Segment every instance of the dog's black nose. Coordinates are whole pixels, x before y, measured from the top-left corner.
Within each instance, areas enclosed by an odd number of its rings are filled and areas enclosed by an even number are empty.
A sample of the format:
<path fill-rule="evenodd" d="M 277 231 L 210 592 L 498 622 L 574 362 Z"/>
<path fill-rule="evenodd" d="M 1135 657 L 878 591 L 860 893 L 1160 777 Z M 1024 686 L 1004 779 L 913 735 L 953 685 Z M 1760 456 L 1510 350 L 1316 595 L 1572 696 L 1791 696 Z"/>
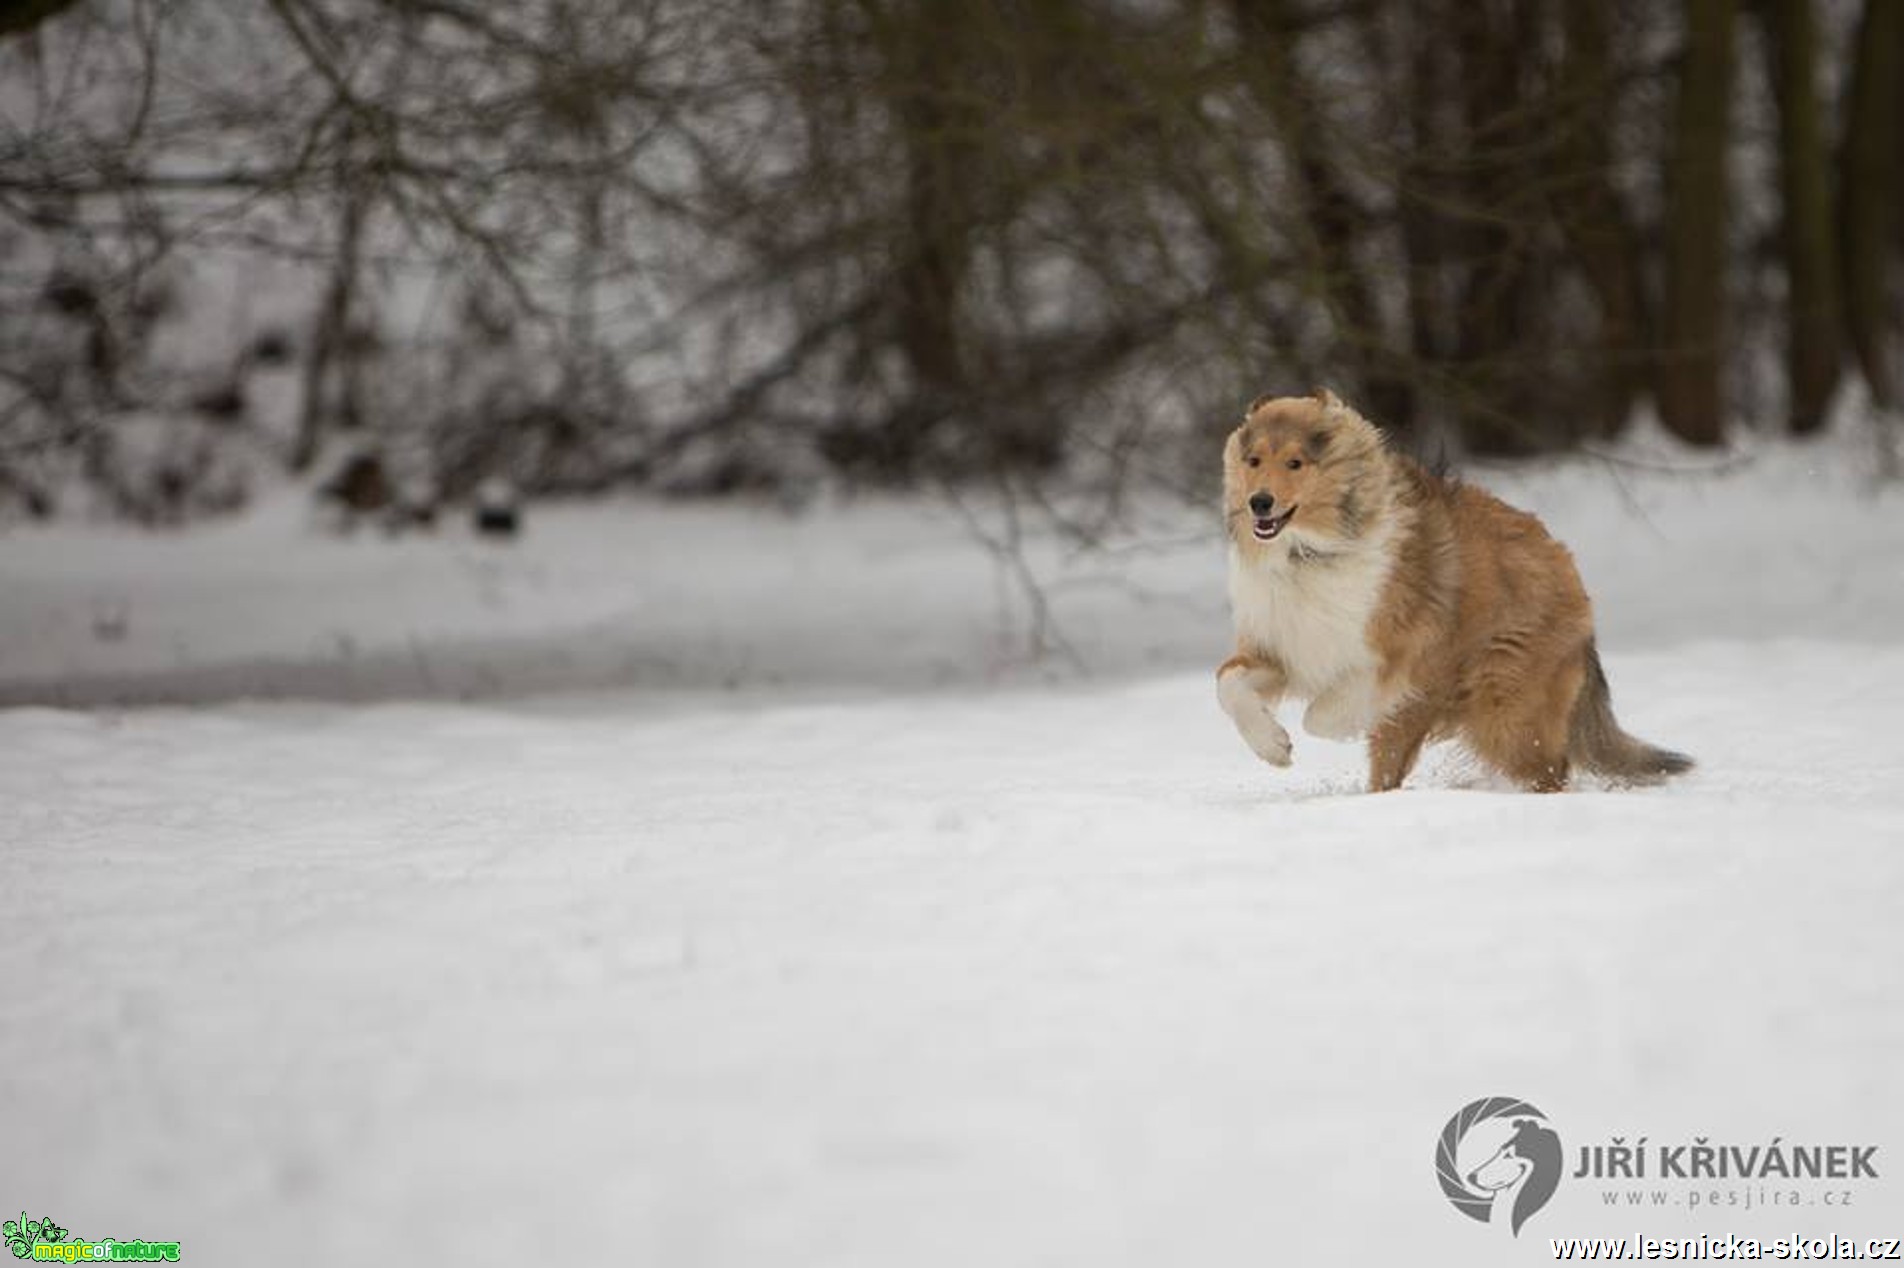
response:
<path fill-rule="evenodd" d="M 1274 505 L 1274 497 L 1267 492 L 1259 492 L 1249 497 L 1248 504 L 1251 513 L 1258 517 L 1268 517 Z"/>

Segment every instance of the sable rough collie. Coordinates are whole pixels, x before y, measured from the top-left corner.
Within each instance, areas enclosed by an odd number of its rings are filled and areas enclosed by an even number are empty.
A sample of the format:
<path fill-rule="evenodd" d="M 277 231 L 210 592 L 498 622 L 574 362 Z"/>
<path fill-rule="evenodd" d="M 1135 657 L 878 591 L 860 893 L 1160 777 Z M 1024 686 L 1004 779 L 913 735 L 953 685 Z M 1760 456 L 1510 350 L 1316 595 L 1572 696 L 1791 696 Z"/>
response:
<path fill-rule="evenodd" d="M 1302 724 L 1309 733 L 1336 740 L 1368 735 L 1371 792 L 1400 787 L 1428 739 L 1459 738 L 1478 756 L 1529 790 L 1560 791 L 1575 765 L 1627 783 L 1652 782 L 1691 768 L 1690 758 L 1634 739 L 1617 724 L 1594 642 L 1590 603 L 1570 555 L 1536 519 L 1471 486 L 1441 477 L 1387 448 L 1380 430 L 1325 389 L 1308 398 L 1259 398 L 1226 443 L 1224 497 L 1230 547 L 1229 584 L 1237 652 L 1217 669 L 1218 699 L 1251 749 L 1271 765 L 1289 765 L 1292 744 L 1274 709 L 1285 695 L 1308 701 Z"/>

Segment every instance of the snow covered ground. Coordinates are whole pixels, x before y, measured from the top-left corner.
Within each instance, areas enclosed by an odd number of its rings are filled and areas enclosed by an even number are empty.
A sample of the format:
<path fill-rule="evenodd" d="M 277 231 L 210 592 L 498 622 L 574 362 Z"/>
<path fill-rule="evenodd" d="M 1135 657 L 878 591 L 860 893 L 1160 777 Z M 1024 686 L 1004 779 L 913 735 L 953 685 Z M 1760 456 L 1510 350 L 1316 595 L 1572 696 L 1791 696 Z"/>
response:
<path fill-rule="evenodd" d="M 1358 751 L 1299 735 L 1293 771 L 1256 764 L 1214 706 L 1208 667 L 1225 652 L 1220 550 L 1203 519 L 1154 514 L 1151 547 L 1080 558 L 1038 548 L 1058 627 L 1088 671 L 1028 660 L 995 570 L 948 512 L 884 503 L 808 514 L 636 504 L 541 512 L 521 542 L 327 540 L 284 501 L 235 523 L 162 539 L 62 526 L 0 541 L 0 964 L 0 1202 L 93 1236 L 181 1240 L 186 1262 L 332 1264 L 396 1255 L 489 1265 L 555 1258 L 650 1265 L 1447 1264 L 1550 1262 L 1548 1236 L 1904 1232 L 1904 506 L 1861 488 L 1844 450 L 1772 450 L 1714 477 L 1579 465 L 1487 481 L 1542 515 L 1575 549 L 1595 598 L 1618 711 L 1636 733 L 1695 753 L 1701 770 L 1670 789 L 1520 796 L 1437 751 L 1399 795 L 1362 796 Z M 1528 1098 L 1549 1116 L 1568 1149 L 1632 1138 L 1877 1144 L 1880 1180 L 1856 1185 L 1853 1207 L 1608 1210 L 1594 1182 L 1569 1178 L 1518 1239 L 1455 1214 L 1434 1182 L 1435 1136 L 1461 1104 L 1494 1093 Z"/>

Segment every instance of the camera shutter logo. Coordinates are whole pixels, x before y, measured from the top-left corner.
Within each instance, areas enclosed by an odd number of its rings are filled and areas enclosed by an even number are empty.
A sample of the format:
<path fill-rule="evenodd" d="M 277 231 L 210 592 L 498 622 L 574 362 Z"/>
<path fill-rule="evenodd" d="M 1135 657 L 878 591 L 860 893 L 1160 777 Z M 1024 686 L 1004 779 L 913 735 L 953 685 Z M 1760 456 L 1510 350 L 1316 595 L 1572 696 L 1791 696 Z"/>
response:
<path fill-rule="evenodd" d="M 1441 1132 L 1436 1149 L 1436 1174 L 1442 1190 L 1456 1210 L 1480 1222 L 1493 1222 L 1497 1211 L 1501 1211 L 1516 1237 L 1525 1221 L 1547 1203 L 1558 1184 L 1562 1170 L 1562 1146 L 1559 1138 L 1538 1109 L 1525 1101 L 1507 1097 L 1488 1097 L 1471 1102 L 1452 1117 Z M 1459 1161 L 1462 1143 L 1476 1128 L 1505 1119 L 1512 1134 L 1483 1162 L 1464 1171 Z"/>

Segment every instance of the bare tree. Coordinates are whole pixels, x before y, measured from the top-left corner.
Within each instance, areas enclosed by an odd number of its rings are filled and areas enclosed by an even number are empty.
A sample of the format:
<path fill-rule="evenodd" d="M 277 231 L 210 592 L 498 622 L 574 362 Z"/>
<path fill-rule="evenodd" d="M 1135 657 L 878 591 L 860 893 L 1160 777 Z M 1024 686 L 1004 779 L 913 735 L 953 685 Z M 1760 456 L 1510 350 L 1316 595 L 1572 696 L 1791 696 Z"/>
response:
<path fill-rule="evenodd" d="M 1106 0 L 561 0 L 511 7 L 452 0 L 79 1 L 13 6 L 0 32 L 10 91 L 0 103 L 0 211 L 16 247 L 0 283 L 0 499 L 45 509 L 73 478 L 132 495 L 120 462 L 131 429 L 157 416 L 183 428 L 178 453 L 249 448 L 318 482 L 340 457 L 408 462 L 450 497 L 501 471 L 532 492 L 587 492 L 630 481 L 711 494 L 835 473 L 840 480 L 914 484 L 983 479 L 1029 500 L 1054 475 L 1116 504 L 1132 478 L 1191 488 L 1215 433 L 1258 391 L 1335 383 L 1398 433 L 1496 456 L 1551 450 L 1616 431 L 1651 389 L 1667 426 L 1693 443 L 1718 444 L 1735 425 L 1724 390 L 1782 329 L 1791 430 L 1812 431 L 1827 417 L 1847 341 L 1881 403 L 1895 399 L 1900 6 L 1868 3 L 1855 34 L 1808 0 L 1758 0 L 1779 114 L 1776 147 L 1731 121 L 1737 0 L 1591 4 L 1543 0 L 1168 0 L 1140 7 Z M 237 257 L 272 260 L 296 306 L 194 369 L 168 335 Z M 1776 170 L 1782 233 L 1773 253 L 1729 187 Z M 293 407 L 267 418 L 252 409 L 248 374 L 295 359 Z M 1832 190 L 1833 125 L 1820 84 L 1846 79 L 1840 191 Z M 1849 75 L 1828 74 L 1820 58 L 1843 42 L 1855 50 Z M 1786 299 L 1729 320 L 1733 293 Z"/>
<path fill-rule="evenodd" d="M 1679 75 L 1671 146 L 1665 250 L 1665 280 L 1658 391 L 1661 418 L 1674 433 L 1693 444 L 1716 445 L 1724 438 L 1726 414 L 1722 377 L 1726 331 L 1727 233 L 1730 226 L 1727 153 L 1735 55 L 1736 0 L 1685 0 L 1685 46 Z"/>
<path fill-rule="evenodd" d="M 1843 189 L 1840 206 L 1846 324 L 1865 379 L 1877 404 L 1890 411 L 1904 406 L 1889 344 L 1890 302 L 1896 271 L 1898 209 L 1904 189 L 1899 170 L 1900 112 L 1904 110 L 1904 7 L 1884 0 L 1866 0 L 1856 37 L 1854 60 L 1848 84 L 1841 162 Z"/>
<path fill-rule="evenodd" d="M 1779 115 L 1779 160 L 1784 264 L 1789 288 L 1787 311 L 1787 372 L 1790 430 L 1801 435 L 1822 427 L 1840 378 L 1843 353 L 1830 153 L 1817 80 L 1818 32 L 1811 0 L 1770 0 L 1766 7 L 1773 82 Z"/>

